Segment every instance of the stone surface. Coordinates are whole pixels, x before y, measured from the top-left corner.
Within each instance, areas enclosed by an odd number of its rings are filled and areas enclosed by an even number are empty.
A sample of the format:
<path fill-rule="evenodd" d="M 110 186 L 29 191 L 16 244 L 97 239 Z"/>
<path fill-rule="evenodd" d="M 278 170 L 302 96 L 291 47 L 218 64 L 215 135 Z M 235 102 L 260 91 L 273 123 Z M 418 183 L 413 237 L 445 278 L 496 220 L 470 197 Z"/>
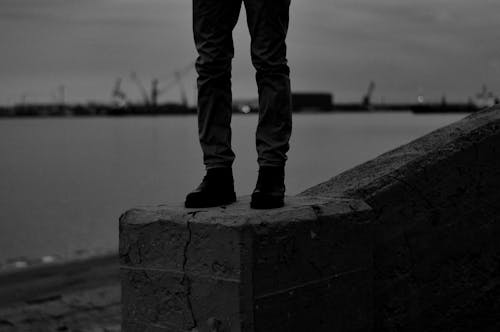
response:
<path fill-rule="evenodd" d="M 481 139 L 488 138 L 499 130 L 500 106 L 496 106 L 470 115 L 461 120 L 442 128 L 386 153 L 376 158 L 344 172 L 327 181 L 306 190 L 300 195 L 336 197 L 357 197 L 363 199 L 368 198 L 387 186 L 396 183 L 395 178 L 422 167 L 428 164 L 434 164 L 441 160 L 446 160 L 449 156 L 460 153 L 462 149 L 477 147 Z M 485 154 L 481 157 L 494 158 L 496 151 L 492 154 Z"/>
<path fill-rule="evenodd" d="M 124 329 L 128 331 L 140 331 L 144 329 L 172 331 L 302 331 L 307 328 L 330 329 L 351 325 L 353 330 L 365 328 L 371 323 L 371 288 L 372 252 L 371 209 L 361 201 L 353 199 L 330 199 L 303 197 L 289 197 L 284 208 L 272 210 L 249 210 L 249 199 L 245 197 L 235 204 L 222 208 L 191 210 L 180 207 L 165 207 L 134 209 L 124 214 L 120 221 L 120 257 L 122 272 Z M 330 314 L 335 303 L 336 315 Z"/>
<path fill-rule="evenodd" d="M 374 275 L 375 331 L 489 331 L 500 330 L 500 244 L 498 240 L 500 233 L 500 107 L 475 114 L 346 172 L 324 183 L 307 190 L 303 195 L 341 196 L 356 197 L 365 201 L 372 207 L 377 217 L 375 224 Z"/>

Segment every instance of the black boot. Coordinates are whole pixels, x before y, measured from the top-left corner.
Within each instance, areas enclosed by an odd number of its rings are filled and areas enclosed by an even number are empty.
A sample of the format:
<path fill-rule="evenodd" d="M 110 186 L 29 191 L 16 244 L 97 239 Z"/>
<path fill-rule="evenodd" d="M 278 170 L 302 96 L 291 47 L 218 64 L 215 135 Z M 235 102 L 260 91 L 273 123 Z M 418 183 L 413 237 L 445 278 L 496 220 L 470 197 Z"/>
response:
<path fill-rule="evenodd" d="M 234 182 L 231 167 L 227 167 L 225 168 L 216 168 L 208 169 L 206 174 L 201 183 L 197 188 L 186 196 L 185 205 L 186 208 L 199 208 L 212 207 L 230 204 L 236 201 L 236 197 L 234 189 Z"/>
<path fill-rule="evenodd" d="M 278 208 L 284 205 L 285 186 L 284 181 L 284 167 L 276 167 L 264 166 L 259 168 L 259 173 L 257 183 L 251 197 L 251 208 L 258 209 L 265 209 Z"/>

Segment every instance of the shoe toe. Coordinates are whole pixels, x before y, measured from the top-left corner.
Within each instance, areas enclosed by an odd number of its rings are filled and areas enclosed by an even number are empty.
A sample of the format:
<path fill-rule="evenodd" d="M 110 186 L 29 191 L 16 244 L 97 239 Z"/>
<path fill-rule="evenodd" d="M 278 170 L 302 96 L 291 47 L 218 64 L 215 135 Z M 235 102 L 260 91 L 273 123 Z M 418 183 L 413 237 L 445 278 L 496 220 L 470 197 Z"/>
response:
<path fill-rule="evenodd" d="M 188 208 L 194 208 L 199 206 L 201 201 L 202 201 L 201 193 L 199 192 L 191 192 L 186 196 L 185 203 L 185 207 Z"/>
<path fill-rule="evenodd" d="M 186 196 L 185 205 L 186 208 L 201 208 L 221 206 L 230 204 L 236 202 L 236 196 L 234 192 L 222 194 L 218 193 L 214 193 L 198 192 L 194 192 L 190 193 Z"/>

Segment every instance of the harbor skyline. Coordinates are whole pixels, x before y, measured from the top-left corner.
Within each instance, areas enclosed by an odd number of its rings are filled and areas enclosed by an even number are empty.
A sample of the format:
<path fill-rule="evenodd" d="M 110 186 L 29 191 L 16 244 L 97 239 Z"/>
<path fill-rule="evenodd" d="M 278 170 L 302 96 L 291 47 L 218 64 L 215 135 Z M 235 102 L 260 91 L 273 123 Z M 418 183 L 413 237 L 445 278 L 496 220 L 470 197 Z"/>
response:
<path fill-rule="evenodd" d="M 444 94 L 448 100 L 465 101 L 479 91 L 484 83 L 495 93 L 500 95 L 500 46 L 494 42 L 500 23 L 494 16 L 500 11 L 500 2 L 481 0 L 473 3 L 462 0 L 418 1 L 378 0 L 336 1 L 318 0 L 313 3 L 295 0 L 292 4 L 288 45 L 294 91 L 321 91 L 333 93 L 336 101 L 359 101 L 372 79 L 377 85 L 373 101 L 400 102 L 414 102 L 419 94 L 438 102 Z M 114 82 L 120 76 L 123 80 L 123 89 L 133 100 L 141 100 L 140 90 L 129 77 L 135 71 L 146 87 L 156 77 L 162 85 L 171 82 L 174 71 L 187 66 L 196 56 L 191 34 L 191 2 L 181 0 L 91 0 L 83 2 L 74 0 L 5 0 L 0 3 L 0 40 L 4 46 L 0 64 L 0 104 L 7 105 L 22 102 L 54 102 L 63 98 L 68 102 L 110 101 Z M 234 35 L 236 52 L 234 61 L 233 82 L 235 98 L 251 98 L 257 95 L 249 53 L 249 39 L 243 9 Z M 181 80 L 189 100 L 193 102 L 195 90 L 195 73 L 192 71 Z M 160 100 L 178 102 L 181 97 L 178 87 L 173 87 Z"/>

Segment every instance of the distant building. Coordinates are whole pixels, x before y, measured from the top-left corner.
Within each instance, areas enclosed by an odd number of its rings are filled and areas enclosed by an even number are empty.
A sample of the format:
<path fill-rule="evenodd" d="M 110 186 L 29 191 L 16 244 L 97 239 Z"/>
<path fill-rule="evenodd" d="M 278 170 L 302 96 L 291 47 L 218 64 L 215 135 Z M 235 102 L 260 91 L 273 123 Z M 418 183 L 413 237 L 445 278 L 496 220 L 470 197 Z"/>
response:
<path fill-rule="evenodd" d="M 295 111 L 308 110 L 331 110 L 333 107 L 333 97 L 331 93 L 292 93 L 292 106 Z"/>

